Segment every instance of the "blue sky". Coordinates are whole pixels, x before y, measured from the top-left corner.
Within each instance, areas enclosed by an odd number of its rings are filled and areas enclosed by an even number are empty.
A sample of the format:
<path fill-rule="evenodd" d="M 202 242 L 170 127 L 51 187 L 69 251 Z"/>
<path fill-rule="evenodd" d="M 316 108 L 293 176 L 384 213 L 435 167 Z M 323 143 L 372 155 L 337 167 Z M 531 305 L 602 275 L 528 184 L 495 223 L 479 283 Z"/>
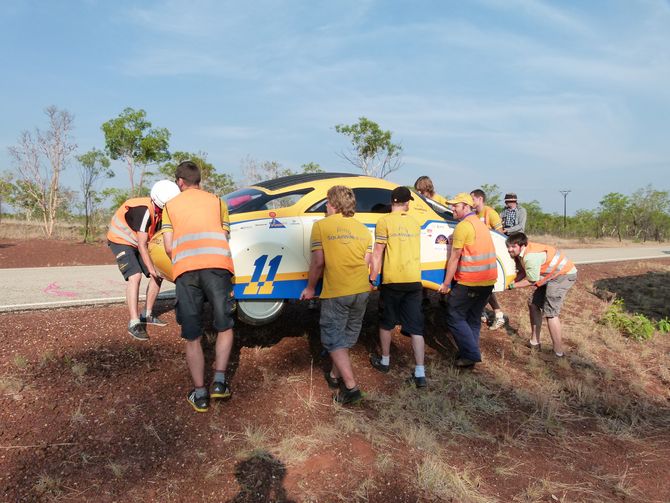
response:
<path fill-rule="evenodd" d="M 51 104 L 74 113 L 79 153 L 105 145 L 100 125 L 127 107 L 143 108 L 154 125 L 171 130 L 171 150 L 204 151 L 217 168 L 241 180 L 240 166 L 244 157 L 277 161 L 289 169 L 314 161 L 330 171 L 356 171 L 337 154 L 348 149 L 347 139 L 334 131 L 334 124 L 353 123 L 362 115 L 376 121 L 404 146 L 404 166 L 388 178 L 409 185 L 422 173 L 430 176 L 441 194 L 472 190 L 483 183 L 496 183 L 502 191 L 516 191 L 521 201 L 538 200 L 544 210 L 562 212 L 563 202 L 559 189 L 571 189 L 567 209 L 594 208 L 607 192 L 629 193 L 650 183 L 658 190 L 668 190 L 670 107 L 670 3 L 665 0 L 595 0 L 587 2 L 512 0 L 434 1 L 266 1 L 242 2 L 198 0 L 185 1 L 5 0 L 0 4 L 0 45 L 2 117 L 0 124 L 0 170 L 12 169 L 6 147 L 15 144 L 21 131 L 46 126 L 43 109 Z M 64 182 L 76 189 L 76 169 L 70 166 Z M 122 165 L 117 165 L 116 185 L 128 186 Z"/>

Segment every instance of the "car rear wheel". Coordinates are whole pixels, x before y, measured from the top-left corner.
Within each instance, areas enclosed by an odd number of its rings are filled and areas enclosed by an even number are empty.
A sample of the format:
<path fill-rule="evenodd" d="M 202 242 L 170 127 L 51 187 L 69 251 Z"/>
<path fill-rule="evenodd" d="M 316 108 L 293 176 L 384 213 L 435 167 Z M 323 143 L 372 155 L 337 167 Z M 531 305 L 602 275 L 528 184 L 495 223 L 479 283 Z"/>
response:
<path fill-rule="evenodd" d="M 269 299 L 265 300 L 239 300 L 237 308 L 238 314 L 238 318 L 243 322 L 252 325 L 258 326 L 267 324 L 278 318 L 283 312 L 285 305 L 285 301 L 276 299 Z"/>

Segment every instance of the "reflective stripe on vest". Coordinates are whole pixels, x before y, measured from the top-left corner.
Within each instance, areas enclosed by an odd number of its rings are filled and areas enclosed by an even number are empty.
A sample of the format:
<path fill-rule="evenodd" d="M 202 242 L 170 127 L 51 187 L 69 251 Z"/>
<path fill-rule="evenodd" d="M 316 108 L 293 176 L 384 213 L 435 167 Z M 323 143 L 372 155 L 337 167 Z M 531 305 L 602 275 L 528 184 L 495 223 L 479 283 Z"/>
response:
<path fill-rule="evenodd" d="M 166 204 L 166 208 L 173 228 L 173 274 L 175 278 L 188 271 L 213 268 L 226 269 L 234 273 L 232 257 L 226 233 L 222 230 L 221 213 L 221 200 L 214 195 L 198 189 L 187 189 Z"/>
<path fill-rule="evenodd" d="M 475 215 L 471 215 L 463 219 L 474 227 L 475 231 L 475 239 L 474 243 L 464 246 L 460 259 L 456 273 L 454 277 L 457 282 L 472 283 L 486 282 L 489 281 L 495 282 L 497 278 L 497 259 L 493 242 L 489 231 L 485 224 Z"/>
<path fill-rule="evenodd" d="M 560 275 L 567 274 L 574 268 L 574 264 L 560 251 L 551 246 L 529 242 L 526 248 L 526 253 L 546 253 L 546 259 L 540 269 L 540 279 L 534 284 L 537 286 L 542 286 L 552 279 Z"/>
<path fill-rule="evenodd" d="M 119 207 L 113 216 L 111 220 L 107 235 L 108 240 L 115 243 L 128 245 L 138 247 L 138 241 L 137 232 L 131 229 L 126 223 L 125 216 L 130 209 L 143 206 L 148 208 L 150 213 L 150 223 L 148 231 L 149 239 L 153 236 L 157 222 L 152 211 L 151 199 L 147 197 L 145 198 L 135 198 L 127 200 L 124 204 Z"/>

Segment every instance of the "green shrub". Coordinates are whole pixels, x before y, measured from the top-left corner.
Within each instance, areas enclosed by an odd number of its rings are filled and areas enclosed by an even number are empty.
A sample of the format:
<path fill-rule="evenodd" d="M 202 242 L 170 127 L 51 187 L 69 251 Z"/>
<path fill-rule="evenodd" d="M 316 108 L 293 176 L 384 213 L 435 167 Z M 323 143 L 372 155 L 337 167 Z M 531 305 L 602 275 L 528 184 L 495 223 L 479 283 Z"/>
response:
<path fill-rule="evenodd" d="M 662 333 L 669 333 L 670 331 L 670 318 L 667 317 L 660 320 L 659 319 L 658 326 L 658 330 Z"/>
<path fill-rule="evenodd" d="M 655 329 L 653 322 L 643 315 L 636 313 L 632 315 L 625 312 L 625 306 L 622 299 L 616 299 L 608 308 L 603 316 L 602 322 L 619 330 L 626 336 L 639 341 L 647 340 L 653 337 Z"/>

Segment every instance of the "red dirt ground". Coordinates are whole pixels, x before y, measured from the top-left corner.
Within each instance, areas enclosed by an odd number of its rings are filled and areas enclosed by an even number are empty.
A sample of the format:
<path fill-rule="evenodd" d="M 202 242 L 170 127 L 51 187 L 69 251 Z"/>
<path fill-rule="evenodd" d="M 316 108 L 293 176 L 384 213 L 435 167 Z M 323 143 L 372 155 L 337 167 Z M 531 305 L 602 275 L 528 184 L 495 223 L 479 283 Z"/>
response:
<path fill-rule="evenodd" d="M 549 352 L 534 356 L 523 347 L 527 291 L 508 292 L 501 299 L 511 320 L 505 330 L 482 332 L 483 363 L 473 373 L 457 374 L 448 370 L 453 357 L 436 297 L 427 313 L 427 360 L 430 383 L 456 404 L 468 399 L 467 382 L 476 384 L 475 392 L 503 406 L 500 410 L 481 408 L 470 420 L 479 433 L 472 435 L 458 429 L 436 435 L 436 445 L 427 447 L 401 430 L 378 433 L 386 401 L 403 392 L 409 409 L 417 392 L 402 385 L 411 365 L 411 349 L 406 339 L 395 336 L 392 354 L 394 369 L 389 375 L 378 374 L 366 361 L 376 344 L 376 306 L 371 300 L 362 336 L 352 355 L 356 376 L 370 399 L 349 410 L 331 404 L 321 368 L 326 366 L 318 340 L 318 312 L 293 303 L 279 321 L 261 328 L 238 324 L 231 370 L 234 394 L 229 402 L 215 403 L 208 413 L 196 415 L 183 399 L 190 385 L 172 305 L 162 305 L 167 328 L 150 327 L 151 341 L 138 344 L 125 334 L 126 311 L 123 305 L 0 314 L 0 501 L 223 501 L 246 502 L 283 501 L 653 501 L 670 501 L 669 337 L 658 334 L 645 345 L 624 339 L 611 349 L 597 320 L 608 305 L 596 295 L 601 281 L 620 280 L 607 288 L 625 298 L 645 287 L 657 301 L 655 314 L 668 316 L 667 290 L 656 291 L 658 275 L 670 285 L 670 259 L 636 263 L 628 262 L 580 267 L 579 283 L 568 299 L 562 315 L 569 351 L 565 361 L 557 363 Z M 64 242 L 1 240 L 0 267 L 112 263 L 112 257 L 104 245 L 83 245 Z M 435 483 L 417 483 L 417 467 L 434 453 L 473 490 L 468 494 L 438 492 L 447 475 L 438 476 Z M 546 391 L 547 398 L 562 399 L 553 414 L 549 402 L 538 405 L 519 398 L 518 389 L 531 390 L 535 379 L 548 376 L 563 389 Z M 564 391 L 583 382 L 597 390 L 591 402 Z M 592 354 L 585 353 L 580 338 L 590 337 L 597 343 Z M 212 357 L 211 344 L 205 343 L 208 362 Z M 421 414 L 413 426 L 422 425 Z"/>

